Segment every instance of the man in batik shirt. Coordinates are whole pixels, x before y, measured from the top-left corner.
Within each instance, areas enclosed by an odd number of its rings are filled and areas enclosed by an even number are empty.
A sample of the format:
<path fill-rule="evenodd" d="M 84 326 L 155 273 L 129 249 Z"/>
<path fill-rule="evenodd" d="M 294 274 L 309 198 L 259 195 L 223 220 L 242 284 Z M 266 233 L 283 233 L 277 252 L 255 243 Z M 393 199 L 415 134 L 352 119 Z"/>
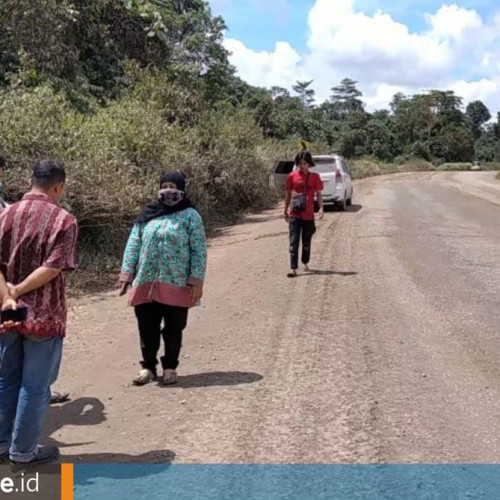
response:
<path fill-rule="evenodd" d="M 4 196 L 5 184 L 4 176 L 7 163 L 6 158 L 0 153 L 0 211 L 9 206 Z M 51 397 L 50 404 L 56 404 L 63 403 L 69 400 L 70 396 L 69 392 L 60 392 L 51 390 Z"/>
<path fill-rule="evenodd" d="M 27 320 L 13 330 L 0 326 L 0 439 L 0 458 L 8 455 L 14 464 L 35 464 L 51 462 L 58 458 L 59 452 L 56 446 L 39 447 L 38 442 L 50 397 L 50 387 L 56 380 L 61 362 L 63 339 L 66 333 L 66 320 L 67 314 L 65 282 L 65 272 L 76 267 L 78 230 L 76 219 L 58 205 L 64 194 L 66 176 L 63 166 L 53 161 L 41 161 L 34 167 L 31 191 L 18 202 L 4 209 L 0 214 L 0 270 L 7 282 L 11 283 L 10 292 L 18 307 L 26 306 L 28 310 Z"/>

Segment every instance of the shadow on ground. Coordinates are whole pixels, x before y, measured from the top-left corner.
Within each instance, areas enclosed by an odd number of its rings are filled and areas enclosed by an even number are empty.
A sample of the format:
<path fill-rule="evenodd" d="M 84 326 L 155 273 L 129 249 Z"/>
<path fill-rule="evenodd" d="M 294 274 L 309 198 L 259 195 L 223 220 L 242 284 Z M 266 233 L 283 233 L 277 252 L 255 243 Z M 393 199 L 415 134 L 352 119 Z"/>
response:
<path fill-rule="evenodd" d="M 257 382 L 263 379 L 262 375 L 256 373 L 242 372 L 209 372 L 205 373 L 188 375 L 179 377 L 178 383 L 170 387 L 184 388 L 185 389 L 222 386 L 232 386 L 249 384 Z"/>
<path fill-rule="evenodd" d="M 353 204 L 353 205 L 346 207 L 346 213 L 356 213 L 361 211 L 363 207 L 362 206 L 362 205 Z"/>
<path fill-rule="evenodd" d="M 316 270 L 312 269 L 299 274 L 298 273 L 297 277 L 301 277 L 314 275 L 321 276 L 344 276 L 342 277 L 355 276 L 359 274 L 356 272 L 348 272 L 329 270 Z"/>
<path fill-rule="evenodd" d="M 61 448 L 66 448 L 91 444 L 93 441 L 78 443 L 64 444 L 51 437 L 58 431 L 66 425 L 79 426 L 91 426 L 98 425 L 106 421 L 105 406 L 99 399 L 89 397 L 87 398 L 81 398 L 59 405 L 50 405 L 48 411 L 41 440 L 44 444 L 57 446 Z"/>

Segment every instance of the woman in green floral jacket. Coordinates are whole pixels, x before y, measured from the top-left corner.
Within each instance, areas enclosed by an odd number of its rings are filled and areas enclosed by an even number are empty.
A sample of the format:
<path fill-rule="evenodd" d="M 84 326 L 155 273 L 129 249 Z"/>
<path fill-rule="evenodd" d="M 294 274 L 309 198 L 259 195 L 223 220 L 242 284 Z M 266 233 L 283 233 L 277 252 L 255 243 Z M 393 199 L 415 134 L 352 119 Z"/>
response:
<path fill-rule="evenodd" d="M 205 232 L 203 220 L 185 195 L 186 177 L 178 172 L 168 172 L 162 176 L 157 200 L 144 208 L 135 221 L 125 250 L 120 280 L 122 296 L 126 293 L 130 284 L 129 305 L 135 308 L 141 342 L 142 358 L 142 368 L 133 381 L 135 385 L 144 385 L 156 379 L 157 356 L 162 336 L 165 344 L 165 354 L 161 359 L 163 370 L 162 384 L 172 384 L 176 382 L 183 332 L 186 327 L 189 309 L 197 304 L 202 296 L 207 260 Z"/>

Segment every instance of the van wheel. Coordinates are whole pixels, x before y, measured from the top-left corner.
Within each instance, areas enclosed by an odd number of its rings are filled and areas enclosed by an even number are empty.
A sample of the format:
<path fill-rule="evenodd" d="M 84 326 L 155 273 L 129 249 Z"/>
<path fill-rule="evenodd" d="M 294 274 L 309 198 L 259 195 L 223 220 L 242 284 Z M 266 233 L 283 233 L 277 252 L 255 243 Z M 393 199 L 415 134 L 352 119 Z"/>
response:
<path fill-rule="evenodd" d="M 346 200 L 347 193 L 345 193 L 343 200 L 339 206 L 340 210 L 342 211 L 346 211 L 347 203 L 347 198 Z"/>
<path fill-rule="evenodd" d="M 353 190 L 351 192 L 351 197 L 347 200 L 346 204 L 348 205 L 346 206 L 352 206 Z"/>

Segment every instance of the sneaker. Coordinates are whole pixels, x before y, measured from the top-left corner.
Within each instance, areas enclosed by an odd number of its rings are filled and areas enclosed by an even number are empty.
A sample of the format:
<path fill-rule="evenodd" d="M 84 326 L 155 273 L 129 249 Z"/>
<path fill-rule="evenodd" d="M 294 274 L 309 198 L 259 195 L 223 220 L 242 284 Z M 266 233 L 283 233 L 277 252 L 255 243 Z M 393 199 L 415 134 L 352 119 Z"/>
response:
<path fill-rule="evenodd" d="M 134 385 L 136 385 L 140 386 L 145 385 L 149 383 L 155 379 L 155 376 L 151 370 L 145 368 L 140 370 L 137 376 L 132 381 Z"/>
<path fill-rule="evenodd" d="M 178 376 L 176 370 L 170 369 L 166 369 L 163 371 L 162 384 L 163 385 L 169 385 L 177 383 L 178 379 Z"/>
<path fill-rule="evenodd" d="M 296 270 L 292 270 L 288 272 L 287 277 L 290 278 L 295 278 L 297 276 L 297 272 Z"/>
<path fill-rule="evenodd" d="M 309 272 L 310 270 L 310 269 L 308 264 L 304 264 L 304 270 L 305 272 Z"/>
<path fill-rule="evenodd" d="M 47 446 L 45 447 L 38 447 L 35 455 L 30 461 L 26 462 L 18 462 L 14 460 L 11 460 L 12 465 L 14 466 L 16 471 L 20 470 L 24 467 L 28 467 L 37 465 L 46 464 L 54 462 L 58 460 L 60 455 L 59 450 L 56 446 Z"/>

